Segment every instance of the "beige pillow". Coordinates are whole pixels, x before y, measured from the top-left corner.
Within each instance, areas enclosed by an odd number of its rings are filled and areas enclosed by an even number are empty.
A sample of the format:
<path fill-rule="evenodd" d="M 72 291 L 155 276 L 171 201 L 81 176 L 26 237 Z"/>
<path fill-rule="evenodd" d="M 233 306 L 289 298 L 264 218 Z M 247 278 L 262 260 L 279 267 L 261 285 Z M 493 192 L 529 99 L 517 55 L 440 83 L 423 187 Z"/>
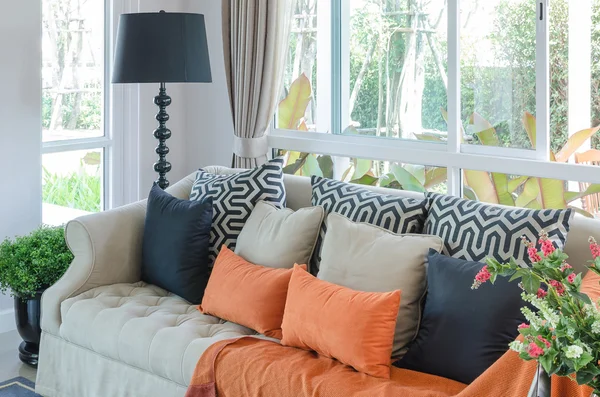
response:
<path fill-rule="evenodd" d="M 279 209 L 265 201 L 260 201 L 256 205 L 244 226 L 237 240 L 237 244 L 234 252 L 246 260 L 259 265 L 275 268 L 292 268 L 294 264 L 308 264 L 312 254 L 324 215 L 323 207 L 316 207 L 302 208 L 295 212 L 290 209 Z"/>
<path fill-rule="evenodd" d="M 426 288 L 426 278 L 427 256 L 430 248 L 440 252 L 443 244 L 441 239 L 436 236 L 413 234 L 398 235 L 373 225 L 353 222 L 341 215 L 330 213 L 327 219 L 327 228 L 321 253 L 321 264 L 317 278 L 356 290 L 370 292 L 387 292 L 399 289 L 401 293 L 401 298 L 394 339 L 393 358 L 398 358 L 406 353 L 406 347 L 417 335 L 421 317 L 421 307 Z"/>

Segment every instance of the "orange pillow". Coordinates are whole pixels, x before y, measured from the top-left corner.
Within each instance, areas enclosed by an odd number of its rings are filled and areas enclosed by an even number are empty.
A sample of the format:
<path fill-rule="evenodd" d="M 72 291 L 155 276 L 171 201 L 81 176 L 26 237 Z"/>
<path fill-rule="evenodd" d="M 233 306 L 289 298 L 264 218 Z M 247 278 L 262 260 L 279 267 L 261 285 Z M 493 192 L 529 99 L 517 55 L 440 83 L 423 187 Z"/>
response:
<path fill-rule="evenodd" d="M 296 265 L 290 281 L 282 326 L 283 335 L 282 344 L 308 350 L 313 350 L 322 355 L 336 359 L 360 372 L 376 377 L 389 379 L 390 375 L 390 368 L 396 321 L 400 302 L 400 291 L 381 293 L 357 291 L 330 283 L 316 278 Z"/>
<path fill-rule="evenodd" d="M 250 263 L 223 246 L 214 264 L 201 304 L 198 308 L 203 314 L 209 314 L 247 327 L 267 336 L 282 339 L 281 327 L 289 281 L 292 274 L 292 269 L 269 268 Z M 306 264 L 298 268 L 306 269 Z"/>

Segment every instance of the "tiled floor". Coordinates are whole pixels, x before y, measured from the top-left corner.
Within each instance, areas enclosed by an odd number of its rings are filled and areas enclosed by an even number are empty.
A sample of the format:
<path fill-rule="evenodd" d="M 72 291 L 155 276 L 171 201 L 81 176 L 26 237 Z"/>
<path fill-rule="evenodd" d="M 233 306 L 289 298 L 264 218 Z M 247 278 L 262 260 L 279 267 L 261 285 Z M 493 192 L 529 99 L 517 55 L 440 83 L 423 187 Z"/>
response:
<path fill-rule="evenodd" d="M 18 347 L 21 342 L 21 339 L 16 331 L 11 331 L 11 332 L 0 334 L 0 382 L 20 376 L 35 382 L 36 370 L 31 367 L 21 363 L 18 357 Z"/>

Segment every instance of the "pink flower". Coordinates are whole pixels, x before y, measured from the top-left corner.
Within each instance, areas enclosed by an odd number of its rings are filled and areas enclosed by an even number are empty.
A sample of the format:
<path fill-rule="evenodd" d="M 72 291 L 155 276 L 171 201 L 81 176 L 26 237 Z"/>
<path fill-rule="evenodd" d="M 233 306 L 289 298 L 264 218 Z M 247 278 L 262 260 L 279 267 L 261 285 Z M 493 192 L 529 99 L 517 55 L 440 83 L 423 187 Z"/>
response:
<path fill-rule="evenodd" d="M 563 295 L 565 291 L 564 286 L 563 284 L 556 280 L 551 280 L 550 283 L 551 286 L 554 287 L 558 295 Z"/>
<path fill-rule="evenodd" d="M 546 297 L 547 295 L 547 291 L 546 291 L 541 288 L 539 288 L 537 292 L 537 297 L 540 299 L 542 299 Z"/>
<path fill-rule="evenodd" d="M 544 354 L 544 349 L 538 346 L 535 342 L 531 342 L 528 347 L 528 354 L 534 359 L 539 357 Z"/>
<path fill-rule="evenodd" d="M 555 251 L 555 248 L 553 244 L 550 240 L 543 240 L 541 244 L 541 249 L 545 257 L 551 254 Z"/>
<path fill-rule="evenodd" d="M 542 259 L 538 253 L 536 248 L 534 247 L 536 246 L 531 246 L 527 249 L 528 255 L 529 257 L 532 262 L 533 263 L 540 262 Z"/>
<path fill-rule="evenodd" d="M 588 240 L 588 241 L 590 245 L 590 250 L 594 259 L 595 259 L 600 256 L 600 247 L 597 243 L 595 239 L 592 237 L 591 236 Z"/>
<path fill-rule="evenodd" d="M 560 269 L 563 273 L 564 272 L 569 269 L 573 269 L 573 268 L 570 264 L 566 263 L 565 263 L 561 265 Z"/>
<path fill-rule="evenodd" d="M 547 347 L 545 348 L 549 348 L 551 347 L 551 343 L 549 341 L 542 337 L 542 335 L 538 335 L 537 338 L 540 341 Z"/>
<path fill-rule="evenodd" d="M 571 273 L 567 278 L 567 280 L 570 282 L 568 283 L 573 283 L 575 281 L 576 275 L 575 273 Z"/>
<path fill-rule="evenodd" d="M 491 274 L 488 269 L 487 265 L 485 265 L 477 274 L 475 277 L 475 280 L 471 288 L 476 289 L 491 278 Z"/>
<path fill-rule="evenodd" d="M 518 328 L 519 329 L 526 329 L 530 328 L 530 325 L 525 323 L 523 323 L 519 325 Z"/>

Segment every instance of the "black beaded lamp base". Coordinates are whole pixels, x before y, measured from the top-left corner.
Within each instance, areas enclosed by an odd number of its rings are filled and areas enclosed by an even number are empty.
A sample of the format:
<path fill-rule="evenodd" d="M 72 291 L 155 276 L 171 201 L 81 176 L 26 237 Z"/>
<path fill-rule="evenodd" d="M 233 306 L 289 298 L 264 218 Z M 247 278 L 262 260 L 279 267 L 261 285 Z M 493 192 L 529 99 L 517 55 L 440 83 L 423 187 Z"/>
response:
<path fill-rule="evenodd" d="M 155 139 L 158 139 L 159 143 L 155 150 L 159 157 L 158 161 L 154 164 L 154 169 L 159 175 L 156 183 L 163 189 L 167 188 L 170 184 L 165 175 L 171 170 L 171 164 L 166 160 L 166 156 L 169 152 L 169 149 L 166 144 L 166 140 L 171 137 L 171 131 L 166 127 L 166 123 L 169 119 L 166 109 L 171 103 L 171 97 L 167 95 L 165 83 L 160 84 L 159 94 L 154 99 L 154 103 L 159 107 L 159 111 L 156 116 L 156 119 L 159 123 L 159 127 L 154 132 Z"/>

